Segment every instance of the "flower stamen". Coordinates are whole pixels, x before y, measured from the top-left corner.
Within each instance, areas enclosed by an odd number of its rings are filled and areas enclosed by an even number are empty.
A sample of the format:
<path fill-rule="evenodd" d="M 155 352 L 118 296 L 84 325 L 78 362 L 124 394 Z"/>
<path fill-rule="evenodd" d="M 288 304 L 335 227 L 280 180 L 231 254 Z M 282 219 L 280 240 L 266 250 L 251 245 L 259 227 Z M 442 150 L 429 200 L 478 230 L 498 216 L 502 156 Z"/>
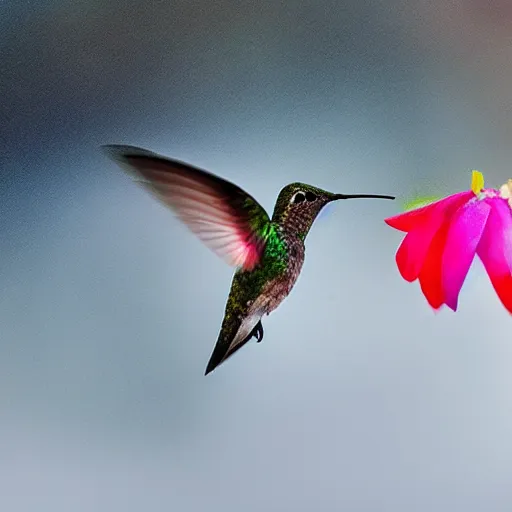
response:
<path fill-rule="evenodd" d="M 472 170 L 472 176 L 471 189 L 473 193 L 477 196 L 479 195 L 484 187 L 484 177 L 482 173 L 476 170 Z"/>

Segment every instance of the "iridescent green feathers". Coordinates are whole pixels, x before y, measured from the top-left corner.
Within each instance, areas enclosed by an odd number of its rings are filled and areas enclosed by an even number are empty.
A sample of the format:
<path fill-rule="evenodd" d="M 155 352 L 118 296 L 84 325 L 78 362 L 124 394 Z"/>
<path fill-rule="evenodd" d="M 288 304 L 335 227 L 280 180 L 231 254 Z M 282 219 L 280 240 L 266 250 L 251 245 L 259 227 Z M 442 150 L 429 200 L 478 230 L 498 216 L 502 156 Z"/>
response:
<path fill-rule="evenodd" d="M 270 219 L 261 205 L 251 196 L 234 184 L 208 172 L 179 161 L 166 158 L 152 152 L 132 146 L 112 145 L 102 147 L 118 164 L 167 207 L 171 208 L 190 230 L 196 234 L 202 242 L 232 266 L 252 270 L 259 262 L 263 253 L 266 239 L 270 231 Z"/>

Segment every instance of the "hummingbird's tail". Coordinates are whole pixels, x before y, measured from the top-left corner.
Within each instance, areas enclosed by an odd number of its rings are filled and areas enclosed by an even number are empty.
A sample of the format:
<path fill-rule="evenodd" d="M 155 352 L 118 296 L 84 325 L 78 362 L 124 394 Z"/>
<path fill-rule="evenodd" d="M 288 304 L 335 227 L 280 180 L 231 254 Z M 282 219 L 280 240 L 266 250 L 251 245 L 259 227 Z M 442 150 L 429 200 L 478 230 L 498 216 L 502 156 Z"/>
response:
<path fill-rule="evenodd" d="M 247 317 L 240 321 L 236 315 L 226 315 L 216 344 L 207 366 L 205 373 L 206 376 L 225 361 L 253 337 L 256 337 L 258 343 L 263 339 L 263 327 L 261 321 L 261 315 L 252 315 Z"/>

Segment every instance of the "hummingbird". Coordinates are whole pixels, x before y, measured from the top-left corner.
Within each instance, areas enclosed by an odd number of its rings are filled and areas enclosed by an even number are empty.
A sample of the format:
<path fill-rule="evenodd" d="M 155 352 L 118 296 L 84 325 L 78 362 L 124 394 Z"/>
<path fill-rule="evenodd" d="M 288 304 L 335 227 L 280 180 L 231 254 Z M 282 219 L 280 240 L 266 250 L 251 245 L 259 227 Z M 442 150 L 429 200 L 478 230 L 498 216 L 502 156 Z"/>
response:
<path fill-rule="evenodd" d="M 280 191 L 271 218 L 257 200 L 235 184 L 211 173 L 188 164 L 138 147 L 122 145 L 101 146 L 106 154 L 158 200 L 171 210 L 206 246 L 236 269 L 233 278 L 219 335 L 206 368 L 206 376 L 254 337 L 259 344 L 263 338 L 262 317 L 273 312 L 292 290 L 302 269 L 305 257 L 305 239 L 317 216 L 328 203 L 343 199 L 366 198 L 395 199 L 395 196 L 370 194 L 348 194 L 332 193 L 314 186 L 299 182 L 288 184 Z"/>

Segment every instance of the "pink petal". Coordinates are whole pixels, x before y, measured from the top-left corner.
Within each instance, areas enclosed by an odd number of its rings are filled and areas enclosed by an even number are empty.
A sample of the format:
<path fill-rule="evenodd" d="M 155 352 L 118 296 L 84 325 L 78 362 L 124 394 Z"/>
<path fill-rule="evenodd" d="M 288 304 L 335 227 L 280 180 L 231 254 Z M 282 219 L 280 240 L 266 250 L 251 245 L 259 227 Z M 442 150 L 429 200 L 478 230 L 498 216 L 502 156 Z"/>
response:
<path fill-rule="evenodd" d="M 443 221 L 442 211 L 433 209 L 430 216 L 425 218 L 424 222 L 409 232 L 405 237 L 396 254 L 396 262 L 401 275 L 405 280 L 411 282 L 418 278 L 419 274 L 429 250 L 432 241 Z"/>
<path fill-rule="evenodd" d="M 469 200 L 474 197 L 473 191 L 464 191 L 450 196 L 420 208 L 405 212 L 384 220 L 390 226 L 401 231 L 408 232 L 427 221 L 436 212 L 442 212 L 449 208 L 455 210 Z"/>
<path fill-rule="evenodd" d="M 441 272 L 442 255 L 445 246 L 451 219 L 446 218 L 432 240 L 425 260 L 419 275 L 419 280 L 422 291 L 430 306 L 434 309 L 439 309 L 445 302 L 444 292 L 442 287 Z"/>
<path fill-rule="evenodd" d="M 477 249 L 477 253 L 481 260 L 489 276 L 495 290 L 502 303 L 509 312 L 512 313 L 512 213 L 506 201 L 500 198 L 488 199 L 491 209 L 486 228 Z"/>
<path fill-rule="evenodd" d="M 449 228 L 442 258 L 442 264 L 441 281 L 447 306 L 456 312 L 459 293 L 474 258 L 477 247 L 482 237 L 491 208 L 486 202 L 477 200 L 467 204 L 455 213 Z"/>

